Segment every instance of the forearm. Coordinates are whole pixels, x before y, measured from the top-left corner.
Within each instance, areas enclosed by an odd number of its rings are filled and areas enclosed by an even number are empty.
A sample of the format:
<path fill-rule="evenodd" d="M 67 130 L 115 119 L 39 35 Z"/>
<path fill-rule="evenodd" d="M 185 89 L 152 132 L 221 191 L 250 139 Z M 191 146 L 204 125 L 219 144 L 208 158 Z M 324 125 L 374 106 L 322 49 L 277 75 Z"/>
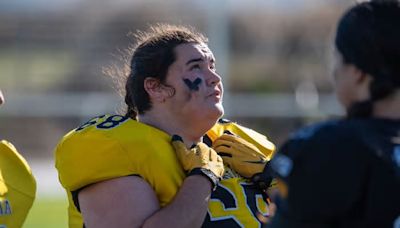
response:
<path fill-rule="evenodd" d="M 194 175 L 186 178 L 183 183 L 179 191 L 172 202 L 165 207 L 159 210 L 147 219 L 142 227 L 201 227 L 207 212 L 208 203 L 211 193 L 211 182 L 207 178 L 200 175 Z"/>

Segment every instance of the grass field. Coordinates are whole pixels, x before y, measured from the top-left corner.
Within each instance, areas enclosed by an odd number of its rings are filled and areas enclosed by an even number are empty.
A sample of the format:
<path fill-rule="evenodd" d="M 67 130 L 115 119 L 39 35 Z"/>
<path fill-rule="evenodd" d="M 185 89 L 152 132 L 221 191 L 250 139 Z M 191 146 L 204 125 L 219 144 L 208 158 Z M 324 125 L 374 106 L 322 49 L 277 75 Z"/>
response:
<path fill-rule="evenodd" d="M 36 199 L 27 218 L 23 227 L 26 228 L 68 228 L 67 219 L 67 202 L 66 198 L 58 197 L 60 198 L 54 197 L 42 197 L 38 196 Z"/>

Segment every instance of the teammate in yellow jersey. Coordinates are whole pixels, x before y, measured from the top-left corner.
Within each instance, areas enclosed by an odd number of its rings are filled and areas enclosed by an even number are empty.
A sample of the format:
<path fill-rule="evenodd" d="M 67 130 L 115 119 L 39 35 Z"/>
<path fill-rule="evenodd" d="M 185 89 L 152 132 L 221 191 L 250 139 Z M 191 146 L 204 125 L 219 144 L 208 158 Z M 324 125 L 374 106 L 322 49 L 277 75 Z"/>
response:
<path fill-rule="evenodd" d="M 0 140 L 0 228 L 17 228 L 22 226 L 35 198 L 36 188 L 36 183 L 29 166 L 24 158 L 20 155 L 12 144 L 4 140 Z M 4 98 L 2 93 L 0 90 L 0 105 L 4 103 Z"/>
<path fill-rule="evenodd" d="M 207 45 L 207 39 L 201 34 L 188 27 L 167 25 L 151 26 L 147 32 L 137 32 L 137 45 L 132 49 L 128 75 L 125 82 L 125 99 L 128 109 L 125 116 L 113 115 L 105 115 L 94 118 L 68 133 L 61 141 L 55 151 L 56 167 L 59 173 L 59 178 L 69 197 L 69 227 L 168 227 L 261 227 L 263 218 L 269 216 L 268 201 L 265 191 L 271 180 L 260 175 L 271 158 L 275 149 L 274 145 L 263 135 L 234 123 L 222 120 L 218 121 L 223 114 L 222 98 L 223 90 L 220 77 L 216 71 L 214 55 Z"/>

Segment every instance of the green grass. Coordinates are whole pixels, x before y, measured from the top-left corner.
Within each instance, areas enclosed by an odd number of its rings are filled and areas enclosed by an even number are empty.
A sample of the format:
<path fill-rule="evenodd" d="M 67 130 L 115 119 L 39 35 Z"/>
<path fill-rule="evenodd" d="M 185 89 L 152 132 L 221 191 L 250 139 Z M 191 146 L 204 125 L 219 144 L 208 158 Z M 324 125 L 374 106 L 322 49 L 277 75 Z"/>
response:
<path fill-rule="evenodd" d="M 68 227 L 67 219 L 67 205 L 68 207 L 67 199 L 62 197 L 58 198 L 42 197 L 38 196 L 36 199 L 31 209 L 23 227 L 26 228 L 64 228 Z"/>

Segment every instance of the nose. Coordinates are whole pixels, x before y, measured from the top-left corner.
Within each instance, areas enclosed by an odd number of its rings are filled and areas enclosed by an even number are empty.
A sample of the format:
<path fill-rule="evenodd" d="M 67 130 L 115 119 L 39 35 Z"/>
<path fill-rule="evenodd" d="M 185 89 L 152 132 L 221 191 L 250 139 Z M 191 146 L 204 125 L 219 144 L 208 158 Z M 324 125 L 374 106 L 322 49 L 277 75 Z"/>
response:
<path fill-rule="evenodd" d="M 206 80 L 207 86 L 213 86 L 221 82 L 221 78 L 220 75 L 216 72 L 212 70 L 209 70 L 208 76 Z"/>

